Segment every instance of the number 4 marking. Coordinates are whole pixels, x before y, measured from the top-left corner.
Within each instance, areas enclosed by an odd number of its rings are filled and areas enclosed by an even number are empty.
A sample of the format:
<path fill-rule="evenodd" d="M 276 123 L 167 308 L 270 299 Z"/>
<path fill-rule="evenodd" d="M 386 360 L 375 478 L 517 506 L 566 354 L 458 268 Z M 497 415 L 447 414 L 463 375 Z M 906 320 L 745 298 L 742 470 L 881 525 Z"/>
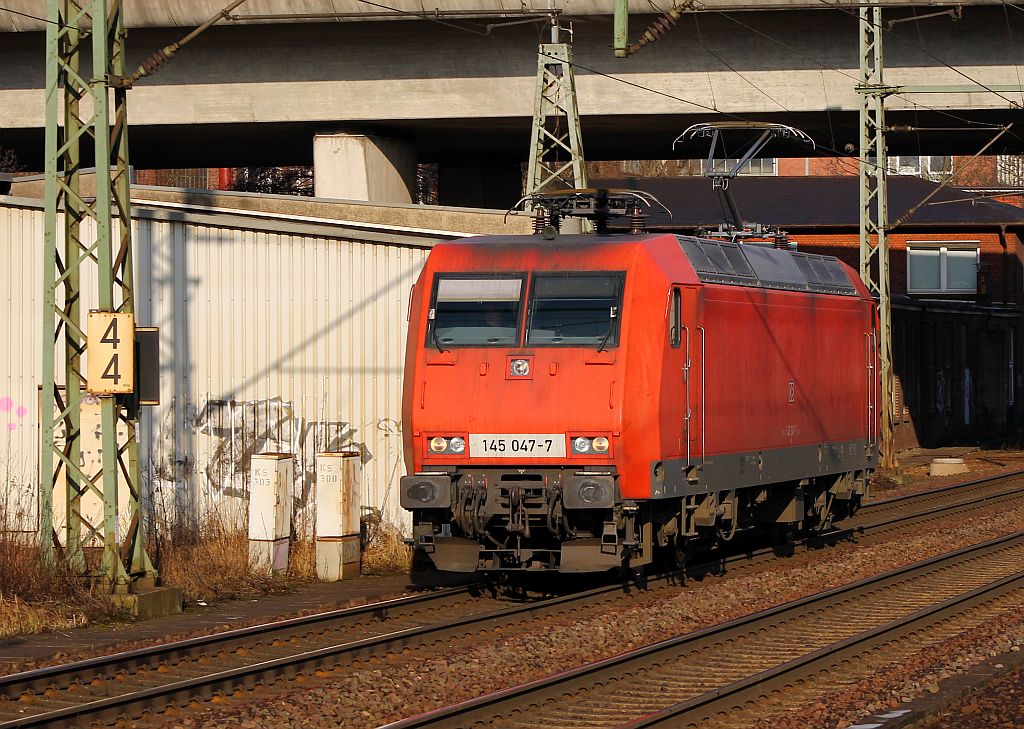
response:
<path fill-rule="evenodd" d="M 119 354 L 113 354 L 101 376 L 102 379 L 108 379 L 113 380 L 115 384 L 119 384 L 121 376 L 119 370 Z M 114 320 L 113 325 L 116 325 L 116 320 Z"/>
<path fill-rule="evenodd" d="M 103 335 L 100 340 L 101 343 L 109 344 L 115 347 L 119 344 L 120 340 L 118 336 L 118 317 L 112 317 Z M 116 354 L 114 363 L 116 368 Z M 108 377 L 105 373 L 103 376 Z M 108 365 L 108 371 L 110 366 Z"/>

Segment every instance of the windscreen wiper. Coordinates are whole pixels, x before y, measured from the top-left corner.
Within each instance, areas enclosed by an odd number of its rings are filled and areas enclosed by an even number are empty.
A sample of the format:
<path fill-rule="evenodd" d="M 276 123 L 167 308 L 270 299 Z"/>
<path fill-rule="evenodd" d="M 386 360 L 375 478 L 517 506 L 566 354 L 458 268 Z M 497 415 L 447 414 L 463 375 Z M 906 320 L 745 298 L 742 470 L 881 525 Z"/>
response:
<path fill-rule="evenodd" d="M 613 330 L 617 316 L 617 307 L 611 305 L 609 313 L 609 326 L 597 350 L 599 352 L 603 351 Z"/>
<path fill-rule="evenodd" d="M 432 339 L 436 347 L 440 353 L 444 354 L 447 350 L 444 349 L 438 336 L 436 330 L 436 319 L 430 325 Z"/>

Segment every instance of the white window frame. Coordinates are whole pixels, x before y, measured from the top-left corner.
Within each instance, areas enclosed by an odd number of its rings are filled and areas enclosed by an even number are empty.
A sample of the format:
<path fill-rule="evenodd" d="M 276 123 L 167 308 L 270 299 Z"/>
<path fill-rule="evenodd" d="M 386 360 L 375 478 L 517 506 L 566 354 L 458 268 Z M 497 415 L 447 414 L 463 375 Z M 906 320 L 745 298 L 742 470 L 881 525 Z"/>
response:
<path fill-rule="evenodd" d="M 891 155 L 888 159 L 889 172 L 901 175 L 917 176 L 926 179 L 942 179 L 951 175 L 953 166 L 953 156 L 947 155 Z M 950 162 L 949 170 L 933 169 L 934 161 L 941 158 L 948 158 Z M 909 160 L 916 160 L 912 165 Z"/>
<path fill-rule="evenodd" d="M 917 155 L 890 155 L 888 159 L 889 161 L 889 172 L 904 175 L 919 176 L 923 169 L 922 157 Z M 907 160 L 917 160 L 915 165 L 907 164 Z"/>
<path fill-rule="evenodd" d="M 970 289 L 947 289 L 947 251 L 952 250 L 960 251 L 967 250 L 973 250 L 976 255 L 975 265 L 976 271 L 980 270 L 980 240 L 935 241 L 931 240 L 906 241 L 906 294 L 915 294 L 971 295 L 977 293 L 977 280 L 975 276 L 975 285 Z M 912 250 L 939 250 L 939 261 L 940 287 L 936 289 L 930 288 L 912 288 Z"/>
<path fill-rule="evenodd" d="M 737 174 L 737 176 L 761 176 L 765 177 L 774 176 L 778 176 L 778 158 L 756 158 L 749 161 Z M 720 174 L 728 172 L 738 162 L 739 158 L 714 158 L 715 164 L 725 161 L 730 164 L 722 165 L 718 172 Z M 751 164 L 757 159 L 759 165 L 763 165 L 764 160 L 771 159 L 771 172 L 762 171 L 754 172 L 751 171 Z M 707 159 L 702 160 L 702 172 L 707 174 Z"/>

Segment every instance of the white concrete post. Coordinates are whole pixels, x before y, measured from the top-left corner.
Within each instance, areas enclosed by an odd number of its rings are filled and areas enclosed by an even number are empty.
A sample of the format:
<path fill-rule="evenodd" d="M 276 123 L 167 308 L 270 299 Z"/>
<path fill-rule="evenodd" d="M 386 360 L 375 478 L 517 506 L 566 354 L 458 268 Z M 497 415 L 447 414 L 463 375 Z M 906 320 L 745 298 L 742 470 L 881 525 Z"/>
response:
<path fill-rule="evenodd" d="M 316 455 L 316 565 L 318 577 L 322 580 L 333 581 L 355 577 L 360 574 L 360 484 L 361 460 L 358 450 L 332 453 L 321 453 Z"/>
<path fill-rule="evenodd" d="M 416 176 L 415 150 L 408 144 L 397 140 L 354 134 L 339 133 L 314 136 L 314 195 L 318 197 L 386 203 L 412 203 Z"/>
<path fill-rule="evenodd" d="M 250 495 L 249 506 L 249 560 L 256 569 L 266 569 L 276 573 L 287 570 L 290 535 L 290 489 L 293 479 L 293 458 L 291 454 L 274 453 L 253 455 L 251 459 Z"/>

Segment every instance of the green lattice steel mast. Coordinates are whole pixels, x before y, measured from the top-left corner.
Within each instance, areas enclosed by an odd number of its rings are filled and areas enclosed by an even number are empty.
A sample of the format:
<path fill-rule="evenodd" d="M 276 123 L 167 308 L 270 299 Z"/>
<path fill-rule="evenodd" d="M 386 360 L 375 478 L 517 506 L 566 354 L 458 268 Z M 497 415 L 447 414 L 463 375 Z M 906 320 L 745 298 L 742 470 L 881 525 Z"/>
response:
<path fill-rule="evenodd" d="M 860 123 L 860 275 L 871 293 L 877 297 L 880 329 L 878 347 L 881 381 L 881 467 L 894 469 L 897 465 L 894 442 L 894 387 L 888 241 L 887 153 L 885 135 L 885 98 L 893 91 L 883 85 L 883 66 L 881 8 L 876 4 L 859 8 L 860 83 L 856 87 L 861 96 Z"/>
<path fill-rule="evenodd" d="M 72 568 L 92 578 L 97 586 L 119 593 L 127 592 L 133 583 L 155 583 L 156 572 L 145 551 L 136 425 L 139 405 L 135 395 L 100 395 L 100 467 L 90 470 L 83 460 L 82 406 L 86 391 L 87 338 L 82 316 L 83 290 L 97 289 L 97 311 L 134 314 L 134 305 L 126 103 L 126 89 L 115 87 L 111 80 L 124 76 L 125 31 L 122 0 L 48 0 L 46 103 L 46 217 L 44 252 L 40 477 L 42 556 L 52 565 L 60 555 Z M 87 196 L 81 185 L 82 156 L 94 148 L 95 197 Z M 54 494 L 62 489 L 67 503 L 65 525 L 53 524 Z M 90 492 L 103 503 L 102 518 L 91 518 L 83 501 Z M 99 560 L 87 559 L 86 545 L 103 544 Z M 118 483 L 127 484 L 128 504 L 119 504 Z M 85 48 L 91 49 L 91 68 L 81 68 Z M 119 534 L 119 518 L 128 527 Z M 63 540 L 54 529 L 63 528 Z"/>
<path fill-rule="evenodd" d="M 526 194 L 557 189 L 579 189 L 587 187 L 582 140 L 570 45 L 561 41 L 557 15 L 553 13 L 551 19 L 551 42 L 539 46 L 533 125 L 526 185 Z"/>

